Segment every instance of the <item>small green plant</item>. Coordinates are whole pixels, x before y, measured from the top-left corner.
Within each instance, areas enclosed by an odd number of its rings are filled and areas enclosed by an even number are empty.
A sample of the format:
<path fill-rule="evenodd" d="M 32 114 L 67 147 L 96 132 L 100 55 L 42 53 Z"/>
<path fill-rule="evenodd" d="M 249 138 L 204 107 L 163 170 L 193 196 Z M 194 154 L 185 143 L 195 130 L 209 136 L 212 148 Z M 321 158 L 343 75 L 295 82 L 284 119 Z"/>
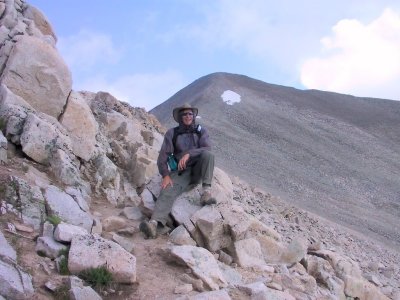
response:
<path fill-rule="evenodd" d="M 63 256 L 60 260 L 58 264 L 59 272 L 62 275 L 69 275 L 68 263 L 68 259 L 69 249 L 67 248 L 68 249 L 63 249 L 60 251 L 59 252 L 59 256 Z"/>
<path fill-rule="evenodd" d="M 69 300 L 70 299 L 69 294 L 69 289 L 66 285 L 62 285 L 55 290 L 54 295 L 54 299 L 67 300 Z"/>
<path fill-rule="evenodd" d="M 93 268 L 82 271 L 79 276 L 81 278 L 91 285 L 92 287 L 97 288 L 105 287 L 110 285 L 112 281 L 112 275 L 105 266 L 100 266 L 102 267 Z"/>
<path fill-rule="evenodd" d="M 51 215 L 47 217 L 46 220 L 52 224 L 56 226 L 62 222 L 62 220 L 59 216 L 55 215 Z"/>
<path fill-rule="evenodd" d="M 65 257 L 62 257 L 59 263 L 59 273 L 62 275 L 69 275 L 68 262 L 68 257 L 64 256 Z"/>

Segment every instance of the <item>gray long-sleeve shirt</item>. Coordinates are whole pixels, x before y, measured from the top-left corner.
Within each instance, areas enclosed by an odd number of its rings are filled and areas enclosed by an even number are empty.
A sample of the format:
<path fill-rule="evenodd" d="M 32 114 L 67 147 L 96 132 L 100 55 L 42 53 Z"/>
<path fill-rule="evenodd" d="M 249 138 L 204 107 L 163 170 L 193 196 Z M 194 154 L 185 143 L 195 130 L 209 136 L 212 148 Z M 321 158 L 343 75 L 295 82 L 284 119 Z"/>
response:
<path fill-rule="evenodd" d="M 175 148 L 173 142 L 174 128 L 169 129 L 165 135 L 164 139 L 158 158 L 157 163 L 160 174 L 164 177 L 169 175 L 168 165 L 167 164 L 168 156 L 173 153 L 178 161 L 188 152 L 190 156 L 187 166 L 191 166 L 195 163 L 195 158 L 200 155 L 202 151 L 206 150 L 211 151 L 211 145 L 208 132 L 203 126 L 199 135 L 191 129 L 188 128 L 186 132 L 179 134 L 176 138 Z"/>

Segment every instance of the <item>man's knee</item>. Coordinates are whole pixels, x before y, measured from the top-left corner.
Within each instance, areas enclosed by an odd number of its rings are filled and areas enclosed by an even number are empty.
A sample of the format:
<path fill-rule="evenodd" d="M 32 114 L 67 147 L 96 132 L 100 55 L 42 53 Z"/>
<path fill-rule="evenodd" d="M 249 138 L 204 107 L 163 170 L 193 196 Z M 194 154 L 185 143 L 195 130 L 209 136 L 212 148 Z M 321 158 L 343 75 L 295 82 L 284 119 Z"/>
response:
<path fill-rule="evenodd" d="M 207 150 L 203 150 L 205 151 L 202 151 L 201 156 L 200 154 L 201 159 L 206 160 L 214 160 L 214 154 L 211 152 Z"/>

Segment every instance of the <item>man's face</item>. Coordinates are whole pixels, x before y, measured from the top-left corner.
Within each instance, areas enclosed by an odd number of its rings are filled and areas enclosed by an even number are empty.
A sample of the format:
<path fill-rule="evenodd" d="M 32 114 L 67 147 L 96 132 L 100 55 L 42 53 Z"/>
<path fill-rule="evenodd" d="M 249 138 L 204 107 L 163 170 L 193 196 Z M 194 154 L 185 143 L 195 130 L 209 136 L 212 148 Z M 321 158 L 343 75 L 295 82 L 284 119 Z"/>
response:
<path fill-rule="evenodd" d="M 193 113 L 191 109 L 185 109 L 180 112 L 180 116 L 182 117 L 183 124 L 187 126 L 192 124 L 193 120 Z"/>

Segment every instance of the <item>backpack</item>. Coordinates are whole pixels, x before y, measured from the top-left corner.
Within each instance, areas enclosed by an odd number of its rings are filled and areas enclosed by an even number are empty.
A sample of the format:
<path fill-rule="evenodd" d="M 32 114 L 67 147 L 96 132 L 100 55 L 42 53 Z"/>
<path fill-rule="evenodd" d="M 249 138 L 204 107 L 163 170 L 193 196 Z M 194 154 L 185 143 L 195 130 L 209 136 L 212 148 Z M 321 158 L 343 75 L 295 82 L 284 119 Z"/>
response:
<path fill-rule="evenodd" d="M 179 132 L 179 126 L 175 127 L 174 126 L 174 131 L 172 141 L 174 149 L 177 147 L 175 146 L 178 135 L 186 133 L 187 132 Z M 200 124 L 197 124 L 193 132 L 197 134 L 199 138 L 201 138 L 202 132 L 202 128 Z"/>

